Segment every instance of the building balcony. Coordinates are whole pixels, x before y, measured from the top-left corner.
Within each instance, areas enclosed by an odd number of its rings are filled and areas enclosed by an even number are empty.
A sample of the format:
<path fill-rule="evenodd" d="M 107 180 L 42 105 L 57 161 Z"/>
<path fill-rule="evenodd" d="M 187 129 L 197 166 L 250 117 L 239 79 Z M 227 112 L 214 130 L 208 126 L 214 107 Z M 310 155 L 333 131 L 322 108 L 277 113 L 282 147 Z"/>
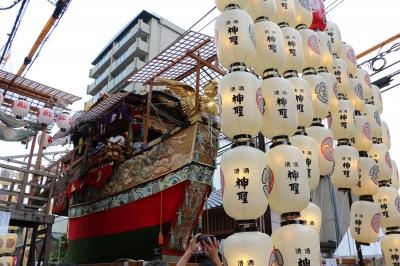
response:
<path fill-rule="evenodd" d="M 129 49 L 113 62 L 110 67 L 111 73 L 113 76 L 117 76 L 121 72 L 136 58 L 140 58 L 138 59 L 143 62 L 146 61 L 146 58 L 149 51 L 149 44 L 143 41 L 139 38 L 137 38 L 135 42 L 129 47 Z"/>
<path fill-rule="evenodd" d="M 113 56 L 117 58 L 121 56 L 125 51 L 127 49 L 135 42 L 137 38 L 141 38 L 143 41 L 147 41 L 148 37 L 150 34 L 150 26 L 141 20 L 139 20 L 137 24 L 117 43 L 115 43 L 112 50 Z"/>
<path fill-rule="evenodd" d="M 119 74 L 109 82 L 108 87 L 108 92 L 113 93 L 121 90 L 120 85 L 131 75 L 136 71 L 141 68 L 145 65 L 145 62 L 144 62 L 137 57 L 135 57 L 133 61 Z"/>
<path fill-rule="evenodd" d="M 111 51 L 107 53 L 100 62 L 98 62 L 95 66 L 90 69 L 89 76 L 90 78 L 97 79 L 105 70 L 110 64 L 111 57 L 112 51 Z"/>
<path fill-rule="evenodd" d="M 102 90 L 105 85 L 107 85 L 109 73 L 109 68 L 107 68 L 102 74 L 101 76 L 100 76 L 94 81 L 89 85 L 87 87 L 87 94 L 91 95 L 95 95 L 100 91 Z"/>

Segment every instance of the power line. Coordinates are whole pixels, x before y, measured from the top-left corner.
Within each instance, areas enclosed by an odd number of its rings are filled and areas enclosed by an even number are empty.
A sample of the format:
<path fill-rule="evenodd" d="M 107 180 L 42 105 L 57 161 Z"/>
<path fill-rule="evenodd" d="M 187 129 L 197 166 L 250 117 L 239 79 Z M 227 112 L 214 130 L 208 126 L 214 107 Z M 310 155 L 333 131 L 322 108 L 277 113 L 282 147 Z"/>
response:
<path fill-rule="evenodd" d="M 17 1 L 13 1 L 15 2 L 9 6 L 5 7 L 0 7 L 0 10 L 7 10 L 12 8 L 18 4 L 18 3 L 22 1 L 23 0 L 15 0 Z"/>
<path fill-rule="evenodd" d="M 6 55 L 10 50 L 12 45 L 13 40 L 16 34 L 24 14 L 29 3 L 29 0 L 22 0 L 21 6 L 18 12 L 12 29 L 8 39 L 5 45 L 4 44 L 3 52 L 0 58 L 0 64 L 2 63 Z"/>

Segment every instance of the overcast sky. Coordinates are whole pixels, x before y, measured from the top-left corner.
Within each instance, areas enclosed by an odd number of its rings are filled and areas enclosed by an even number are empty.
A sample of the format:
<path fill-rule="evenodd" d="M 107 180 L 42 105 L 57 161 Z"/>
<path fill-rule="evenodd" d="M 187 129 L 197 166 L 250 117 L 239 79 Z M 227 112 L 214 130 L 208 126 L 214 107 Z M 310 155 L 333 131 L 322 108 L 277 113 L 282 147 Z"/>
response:
<path fill-rule="evenodd" d="M 143 9 L 157 14 L 169 20 L 184 29 L 188 28 L 214 6 L 214 1 L 208 0 L 171 0 L 167 1 L 153 0 L 72 0 L 69 8 L 33 66 L 28 73 L 26 77 L 47 85 L 69 92 L 82 97 L 87 101 L 86 88 L 91 81 L 88 76 L 92 61 L 98 53 L 119 30 Z M 338 24 L 342 34 L 342 39 L 353 46 L 357 54 L 399 32 L 398 13 L 400 6 L 400 0 L 346 0 L 328 14 L 328 19 Z M 2 69 L 15 73 L 19 67 L 46 21 L 55 8 L 45 0 L 31 0 L 13 45 L 9 62 Z M 388 122 L 392 137 L 392 158 L 400 162 L 400 124 L 398 120 L 398 99 L 400 99 L 400 87 L 383 94 L 384 104 L 383 119 Z M 12 26 L 19 5 L 7 11 L 0 11 L 0 47 L 4 44 Z M 12 145 L 1 143 L 0 155 L 6 155 L 29 152 L 18 143 Z M 204 21 L 203 25 L 213 19 L 219 13 L 215 11 Z M 213 33 L 213 23 L 203 31 L 209 34 Z M 75 111 L 82 108 L 84 103 L 80 102 L 72 107 Z M 14 0 L 1 0 L 0 6 L 6 6 Z M 334 0 L 328 0 L 327 6 Z"/>

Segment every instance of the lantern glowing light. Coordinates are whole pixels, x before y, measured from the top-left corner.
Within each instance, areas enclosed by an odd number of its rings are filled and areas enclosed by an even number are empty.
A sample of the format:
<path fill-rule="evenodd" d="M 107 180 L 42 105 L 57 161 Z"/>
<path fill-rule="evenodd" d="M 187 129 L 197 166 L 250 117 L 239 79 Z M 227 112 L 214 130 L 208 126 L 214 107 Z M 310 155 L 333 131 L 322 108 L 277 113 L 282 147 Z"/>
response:
<path fill-rule="evenodd" d="M 255 55 L 255 47 L 254 26 L 251 18 L 245 11 L 241 10 L 234 6 L 232 6 L 219 15 L 216 20 L 215 27 L 215 39 L 217 50 L 217 54 L 219 61 L 225 68 L 229 69 L 232 64 L 243 64 L 250 65 L 251 60 Z"/>
<path fill-rule="evenodd" d="M 264 110 L 262 92 L 258 78 L 253 74 L 243 71 L 233 71 L 233 72 L 226 74 L 219 83 L 219 94 L 221 101 L 221 128 L 225 136 L 234 139 L 238 136 L 243 135 L 255 135 L 260 132 L 262 125 L 262 117 Z"/>
<path fill-rule="evenodd" d="M 342 47 L 342 43 L 341 34 L 339 28 L 335 23 L 328 21 L 327 24 L 326 30 L 325 30 L 330 38 L 331 38 L 332 50 L 333 54 L 337 56 L 341 54 Z"/>
<path fill-rule="evenodd" d="M 363 113 L 366 117 L 368 121 L 371 126 L 371 132 L 373 140 L 376 140 L 380 138 L 382 134 L 382 132 L 380 114 L 377 109 L 373 104 L 365 104 L 364 110 Z"/>
<path fill-rule="evenodd" d="M 327 33 L 320 31 L 317 32 L 317 33 L 320 43 L 320 48 L 321 54 L 322 64 L 320 67 L 331 69 L 333 65 L 333 57 L 331 49 L 331 40 Z"/>
<path fill-rule="evenodd" d="M 361 115 L 356 114 L 355 119 L 355 133 L 354 138 L 351 139 L 352 145 L 354 147 L 359 151 L 368 151 L 371 149 L 372 145 L 372 139 L 371 126 L 366 117 Z"/>
<path fill-rule="evenodd" d="M 355 130 L 354 114 L 354 110 L 351 104 L 348 100 L 344 100 L 340 99 L 338 103 L 338 107 L 331 112 L 331 122 L 330 129 L 332 132 L 333 136 L 336 140 L 345 139 L 350 139 L 354 136 Z"/>
<path fill-rule="evenodd" d="M 270 69 L 281 69 L 284 65 L 286 61 L 286 56 L 284 50 L 284 44 L 283 40 L 282 33 L 278 25 L 273 22 L 269 21 L 264 17 L 262 17 L 257 19 L 254 25 L 254 29 L 256 40 L 256 44 L 255 48 L 256 52 L 254 59 L 251 63 L 255 71 L 259 76 L 263 76 L 265 70 Z"/>
<path fill-rule="evenodd" d="M 381 214 L 379 206 L 375 203 L 367 201 L 355 201 L 351 207 L 350 220 L 350 228 L 351 236 L 358 242 L 362 244 L 367 244 L 374 243 L 378 238 L 380 228 Z"/>
<path fill-rule="evenodd" d="M 322 64 L 322 60 L 320 46 L 320 42 L 317 33 L 309 29 L 301 29 L 297 31 L 300 33 L 302 40 L 302 45 L 305 61 L 305 69 L 311 68 L 312 69 L 317 70 Z"/>
<path fill-rule="evenodd" d="M 269 78 L 265 78 L 262 82 L 263 93 L 266 109 L 263 118 L 262 132 L 267 138 L 271 139 L 276 136 L 292 136 L 295 132 L 298 126 L 298 121 L 296 101 L 293 87 L 289 81 L 277 76 L 274 76 Z"/>
<path fill-rule="evenodd" d="M 371 88 L 372 86 L 373 95 L 372 99 L 371 99 L 373 103 L 377 109 L 379 113 L 382 113 L 383 111 L 383 103 L 380 88 L 377 86 L 373 84 L 372 84 Z"/>
<path fill-rule="evenodd" d="M 53 137 L 48 133 L 45 133 L 43 144 L 43 147 L 44 149 L 51 145 L 53 141 Z M 42 134 L 44 133 L 42 133 L 38 136 L 37 140 L 37 144 L 38 142 L 39 146 L 42 138 Z"/>
<path fill-rule="evenodd" d="M 39 109 L 39 111 L 37 117 L 37 121 L 42 125 L 48 125 L 52 123 L 54 119 L 54 112 L 52 109 L 44 107 L 44 108 Z"/>
<path fill-rule="evenodd" d="M 61 131 L 65 132 L 69 130 L 71 128 L 72 124 L 72 117 L 66 112 L 62 112 L 64 113 L 59 114 L 56 119 L 57 126 L 59 127 Z"/>
<path fill-rule="evenodd" d="M 370 158 L 374 159 L 378 167 L 378 178 L 381 182 L 381 180 L 386 180 L 392 176 L 392 166 L 391 161 L 390 154 L 388 150 L 385 145 L 381 144 L 374 143 L 368 153 Z"/>
<path fill-rule="evenodd" d="M 342 191 L 349 191 L 352 187 L 356 186 L 359 178 L 359 168 L 358 170 L 359 162 L 359 155 L 357 150 L 353 147 L 349 145 L 343 144 L 345 145 L 338 145 L 333 151 L 333 155 L 335 163 L 333 172 L 331 175 L 331 181 L 333 185 L 337 188 Z"/>
<path fill-rule="evenodd" d="M 286 72 L 289 71 L 293 72 L 294 71 L 298 72 L 302 72 L 304 68 L 304 57 L 302 45 L 302 39 L 298 31 L 290 27 L 282 27 L 281 30 L 283 38 L 284 44 L 284 49 L 286 57 L 286 62 L 279 71 L 280 71 L 281 75 L 285 76 Z"/>
<path fill-rule="evenodd" d="M 314 204 L 315 203 L 310 202 L 307 207 L 301 211 L 301 215 L 298 219 L 304 221 L 306 226 L 307 226 L 313 229 L 319 234 L 320 232 L 322 221 L 322 214 L 321 210 L 318 205 Z"/>
<path fill-rule="evenodd" d="M 355 110 L 359 110 L 360 111 L 364 110 L 365 106 L 365 101 L 363 87 L 357 78 L 351 78 L 349 79 L 350 83 L 350 87 L 347 91 L 347 96 L 350 101 L 352 104 Z"/>
<path fill-rule="evenodd" d="M 378 174 L 378 168 L 374 160 L 363 155 L 359 159 L 359 172 L 360 170 L 359 178 L 356 185 L 351 189 L 353 194 L 357 196 L 373 195 L 377 193 L 379 187 Z"/>
<path fill-rule="evenodd" d="M 364 97 L 367 101 L 371 101 L 373 97 L 373 93 L 372 86 L 370 78 L 370 76 L 367 71 L 361 68 L 358 68 L 357 71 L 357 77 L 363 88 L 364 93 Z"/>
<path fill-rule="evenodd" d="M 319 160 L 319 147 L 316 141 L 312 138 L 306 135 L 300 134 L 296 134 L 290 138 L 290 143 L 294 146 L 298 148 L 302 151 L 306 164 L 307 170 L 307 174 L 310 190 L 310 191 L 314 191 L 318 186 L 320 181 Z"/>
<path fill-rule="evenodd" d="M 380 187 L 377 193 L 373 196 L 374 202 L 380 206 L 382 216 L 381 217 L 381 226 L 384 228 L 394 228 L 400 226 L 400 198 L 399 194 L 397 190 L 391 187 Z"/>
<path fill-rule="evenodd" d="M 248 0 L 247 9 L 247 11 L 252 18 L 254 22 L 261 17 L 265 17 L 269 19 L 267 20 L 274 21 L 276 10 L 276 4 L 275 0 Z"/>
<path fill-rule="evenodd" d="M 400 184 L 398 169 L 396 162 L 393 160 L 391 160 L 392 168 L 392 175 L 390 179 L 390 183 L 391 187 L 397 190 L 399 190 L 399 182 Z"/>
<path fill-rule="evenodd" d="M 306 163 L 301 150 L 293 146 L 285 144 L 281 144 L 269 149 L 266 154 L 267 158 L 270 181 L 269 182 L 269 197 L 268 199 L 271 209 L 281 214 L 298 212 L 307 207 L 310 196 L 310 190 L 308 182 Z M 290 205 L 286 203 L 290 201 Z"/>
<path fill-rule="evenodd" d="M 295 8 L 295 28 L 299 27 L 303 27 L 308 28 L 310 27 L 313 21 L 313 17 L 312 8 L 310 0 L 294 0 Z"/>
<path fill-rule="evenodd" d="M 270 256 L 273 254 L 273 247 L 271 239 L 269 236 L 260 232 L 239 232 L 241 233 L 236 233 L 228 237 L 224 242 L 224 255 L 226 259 L 227 265 L 269 265 Z"/>
<path fill-rule="evenodd" d="M 302 127 L 304 128 L 310 126 L 312 122 L 313 118 L 312 98 L 308 82 L 301 78 L 296 75 L 295 72 L 292 72 L 292 75 L 288 74 L 284 77 L 293 85 L 296 101 L 298 121 L 298 127 Z"/>
<path fill-rule="evenodd" d="M 266 169 L 267 163 L 264 153 L 258 149 L 247 146 L 239 146 L 230 150 L 223 155 L 221 159 L 221 183 L 223 186 L 223 206 L 226 213 L 231 217 L 237 220 L 245 220 L 256 219 L 265 213 L 268 205 L 268 182 L 270 178 Z"/>
<path fill-rule="evenodd" d="M 274 247 L 275 257 L 281 258 L 282 262 L 283 263 L 278 265 L 320 265 L 320 243 L 319 236 L 315 230 L 307 226 L 300 224 L 288 224 L 277 229 L 273 232 L 271 237 L 273 242 Z"/>
<path fill-rule="evenodd" d="M 321 124 L 316 124 L 306 129 L 306 133 L 316 141 L 318 145 L 319 149 L 319 161 L 320 175 L 323 176 L 331 174 L 333 169 L 334 162 L 333 151 L 333 147 L 334 143 L 332 134 L 330 130 L 326 128 Z"/>
<path fill-rule="evenodd" d="M 385 145 L 388 150 L 390 150 L 391 146 L 391 141 L 390 132 L 387 123 L 385 121 L 381 120 L 382 135 L 381 136 L 380 142 Z"/>
<path fill-rule="evenodd" d="M 344 60 L 345 60 L 348 66 L 349 76 L 352 77 L 356 78 L 357 76 L 357 62 L 355 53 L 353 47 L 345 43 L 342 44 L 342 49 L 340 57 Z"/>
<path fill-rule="evenodd" d="M 276 10 L 275 19 L 274 17 L 276 23 L 281 26 L 286 25 L 294 28 L 296 23 L 295 20 L 295 7 L 294 0 L 275 0 L 276 4 Z"/>
<path fill-rule="evenodd" d="M 335 110 L 338 106 L 339 95 L 338 94 L 338 83 L 335 76 L 332 74 L 326 71 L 326 69 L 321 69 L 318 71 L 318 75 L 320 76 L 326 81 L 328 93 L 328 108 L 329 112 L 331 112 Z"/>
<path fill-rule="evenodd" d="M 16 117 L 17 119 L 21 119 L 26 116 L 29 112 L 30 108 L 30 105 L 24 99 L 20 98 L 21 99 L 14 100 L 12 107 L 12 112 Z"/>
<path fill-rule="evenodd" d="M 346 63 L 343 59 L 338 58 L 334 58 L 333 61 L 333 65 L 331 70 L 329 71 L 336 77 L 337 81 L 337 84 L 338 94 L 342 94 L 343 96 L 347 96 L 348 92 L 348 90 L 352 88 L 351 87 L 350 81 L 348 77 L 348 67 Z"/>
<path fill-rule="evenodd" d="M 389 234 L 388 234 L 384 237 L 381 240 L 380 244 L 384 259 L 387 266 L 392 265 L 394 266 L 399 264 L 400 260 L 400 233 L 398 232 L 394 232 Z"/>
<path fill-rule="evenodd" d="M 324 119 L 328 116 L 329 110 L 329 100 L 328 85 L 326 80 L 322 76 L 316 75 L 312 71 L 308 71 L 304 73 L 303 77 L 309 84 L 311 89 L 311 93 L 313 105 L 313 113 L 314 119 Z"/>

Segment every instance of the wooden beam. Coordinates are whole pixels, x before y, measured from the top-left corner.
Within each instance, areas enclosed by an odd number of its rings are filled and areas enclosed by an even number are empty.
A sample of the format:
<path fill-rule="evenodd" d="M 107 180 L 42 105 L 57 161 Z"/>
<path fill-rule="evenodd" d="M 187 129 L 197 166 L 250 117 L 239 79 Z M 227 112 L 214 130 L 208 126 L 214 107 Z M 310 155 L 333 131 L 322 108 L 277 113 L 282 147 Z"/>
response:
<path fill-rule="evenodd" d="M 383 46 L 396 40 L 400 38 L 400 33 L 397 34 L 382 42 L 368 49 L 361 53 L 356 56 L 357 59 L 361 58 L 383 47 Z"/>
<path fill-rule="evenodd" d="M 226 72 L 217 66 L 214 65 L 207 61 L 203 59 L 199 56 L 193 53 L 190 53 L 189 56 L 198 61 L 202 63 L 202 65 L 206 66 L 211 69 L 218 73 L 219 74 L 223 76 L 227 73 Z"/>
<path fill-rule="evenodd" d="M 50 178 L 54 178 L 55 176 L 54 174 L 43 171 L 31 170 L 23 168 L 21 168 L 5 164 L 0 163 L 0 168 L 3 168 L 7 169 L 21 172 L 26 173 L 34 174 L 42 176 L 45 176 Z"/>
<path fill-rule="evenodd" d="M 151 79 L 148 95 L 146 110 L 146 115 L 145 120 L 146 118 L 145 124 L 143 140 L 144 144 L 148 144 L 148 133 L 150 125 L 151 119 L 151 108 L 152 100 L 153 84 Z"/>
<path fill-rule="evenodd" d="M 202 66 L 201 65 L 200 61 L 197 60 L 196 73 L 196 80 L 195 97 L 195 114 L 196 114 L 200 112 L 200 71 Z"/>

